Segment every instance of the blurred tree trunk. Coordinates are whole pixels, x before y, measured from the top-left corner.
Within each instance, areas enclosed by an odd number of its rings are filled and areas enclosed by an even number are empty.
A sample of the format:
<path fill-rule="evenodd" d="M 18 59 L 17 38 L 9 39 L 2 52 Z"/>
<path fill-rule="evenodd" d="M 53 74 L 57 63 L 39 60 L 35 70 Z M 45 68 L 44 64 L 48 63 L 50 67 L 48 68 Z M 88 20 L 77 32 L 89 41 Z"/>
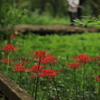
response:
<path fill-rule="evenodd" d="M 82 13 L 82 8 L 78 8 L 78 12 L 77 15 L 78 19 L 81 19 Z M 80 5 L 81 7 L 86 0 L 80 0 L 79 6 Z"/>
<path fill-rule="evenodd" d="M 41 3 L 41 8 L 40 13 L 43 13 L 45 11 L 45 7 L 48 0 L 42 0 Z"/>
<path fill-rule="evenodd" d="M 93 8 L 93 14 L 97 16 L 100 15 L 100 0 L 88 0 L 90 1 Z"/>
<path fill-rule="evenodd" d="M 67 2 L 66 0 L 56 0 L 58 1 L 54 0 L 49 0 L 49 2 L 51 5 L 52 9 L 52 13 L 55 18 L 56 15 L 60 15 L 58 16 L 62 15 L 63 12 L 63 16 L 65 12 L 66 14 Z"/>
<path fill-rule="evenodd" d="M 56 16 L 58 6 L 58 2 L 57 2 L 54 0 L 50 0 L 51 6 L 52 4 L 53 11 L 52 12 L 53 16 Z"/>

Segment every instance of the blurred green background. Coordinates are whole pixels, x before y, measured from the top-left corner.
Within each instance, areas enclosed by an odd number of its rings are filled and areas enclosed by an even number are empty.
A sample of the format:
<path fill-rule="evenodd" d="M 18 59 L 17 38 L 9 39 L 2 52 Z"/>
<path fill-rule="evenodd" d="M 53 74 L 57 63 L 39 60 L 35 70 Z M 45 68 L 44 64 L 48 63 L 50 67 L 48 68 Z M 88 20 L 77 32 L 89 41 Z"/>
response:
<path fill-rule="evenodd" d="M 53 19 L 58 18 L 63 18 L 67 19 L 68 15 L 67 10 L 67 4 L 68 6 L 67 0 L 1 0 L 0 3 L 0 25 L 5 25 L 12 24 L 10 25 L 21 24 L 41 24 L 42 22 L 40 21 L 44 18 L 47 22 L 47 18 L 48 17 L 53 17 Z M 100 0 L 79 0 L 82 2 L 80 2 L 83 7 L 82 11 L 81 12 L 82 16 L 98 16 L 100 12 Z M 43 17 L 41 18 L 38 16 L 40 16 L 43 15 L 47 16 L 47 17 Z M 50 24 L 48 20 L 48 23 L 44 22 L 44 24 Z M 40 22 L 41 23 L 38 23 L 37 18 Z M 62 23 L 63 25 L 63 22 Z"/>

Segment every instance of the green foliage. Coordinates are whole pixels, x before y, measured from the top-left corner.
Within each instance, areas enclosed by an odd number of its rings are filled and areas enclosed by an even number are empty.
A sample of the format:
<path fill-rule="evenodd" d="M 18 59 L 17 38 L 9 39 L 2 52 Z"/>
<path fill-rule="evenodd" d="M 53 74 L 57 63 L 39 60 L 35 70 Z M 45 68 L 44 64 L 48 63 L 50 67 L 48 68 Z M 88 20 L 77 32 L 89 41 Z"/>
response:
<path fill-rule="evenodd" d="M 81 20 L 77 19 L 75 21 L 75 25 L 77 25 L 87 27 L 99 27 L 100 25 L 100 16 L 97 17 L 93 16 L 95 17 L 87 16 L 83 16 L 83 18 Z"/>
<path fill-rule="evenodd" d="M 5 1 L 7 0 L 2 0 L 0 3 L 0 24 L 3 25 L 7 24 L 4 20 L 6 17 L 7 19 L 7 13 L 9 10 L 11 6 L 12 2 L 12 0 L 8 0 L 8 2 Z"/>

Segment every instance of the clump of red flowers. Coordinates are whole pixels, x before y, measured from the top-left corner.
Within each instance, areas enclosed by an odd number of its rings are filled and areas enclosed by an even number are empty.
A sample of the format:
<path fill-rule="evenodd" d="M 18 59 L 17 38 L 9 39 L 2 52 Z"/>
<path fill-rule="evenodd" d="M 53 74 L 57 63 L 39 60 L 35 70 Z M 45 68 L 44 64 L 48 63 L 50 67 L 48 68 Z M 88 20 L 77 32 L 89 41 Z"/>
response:
<path fill-rule="evenodd" d="M 23 64 L 21 63 L 16 63 L 18 64 L 14 64 L 14 67 L 23 66 Z"/>
<path fill-rule="evenodd" d="M 11 33 L 10 38 L 15 38 L 17 36 L 13 34 L 12 35 Z"/>
<path fill-rule="evenodd" d="M 33 78 L 36 77 L 40 77 L 39 72 L 40 74 L 43 70 L 43 66 L 35 65 L 30 69 L 27 71 L 32 71 L 31 77 Z"/>
<path fill-rule="evenodd" d="M 52 54 L 48 55 L 46 55 L 46 51 L 38 50 L 40 51 L 35 51 L 32 56 L 34 56 L 37 62 L 40 62 L 42 64 L 52 64 L 54 62 L 58 62 L 58 60 L 56 60 L 54 56 Z"/>
<path fill-rule="evenodd" d="M 100 81 L 100 75 L 99 75 L 95 78 L 99 83 Z"/>
<path fill-rule="evenodd" d="M 42 77 L 51 78 L 51 79 L 55 77 L 53 76 L 57 76 L 59 73 L 60 72 L 52 69 L 45 69 L 40 73 L 38 74 Z"/>
<path fill-rule="evenodd" d="M 87 55 L 81 54 L 82 55 L 77 55 L 79 56 L 74 57 L 74 60 L 79 61 L 81 63 L 88 63 L 86 62 L 90 61 L 94 59 L 92 58 Z"/>
<path fill-rule="evenodd" d="M 32 56 L 34 56 L 36 61 L 40 64 L 38 65 L 39 64 L 35 64 L 31 69 L 28 70 L 33 72 L 31 76 L 32 77 L 43 77 L 50 78 L 54 78 L 54 76 L 58 75 L 59 71 L 57 71 L 53 69 L 44 69 L 44 67 L 40 65 L 43 64 L 52 64 L 54 62 L 58 62 L 52 54 L 48 55 L 46 55 L 46 51 L 40 50 L 39 51 L 35 51 Z"/>
<path fill-rule="evenodd" d="M 19 62 L 16 66 L 15 64 L 15 69 L 11 69 L 14 71 L 20 72 L 21 73 L 26 71 L 25 67 L 21 64 Z"/>
<path fill-rule="evenodd" d="M 0 49 L 1 50 L 3 50 L 7 53 L 11 52 L 9 51 L 15 52 L 13 51 L 20 49 L 18 48 L 20 47 L 16 48 L 12 45 L 10 44 L 6 44 L 8 45 L 4 46 L 4 48 Z"/>
<path fill-rule="evenodd" d="M 33 56 L 37 59 L 38 58 L 44 57 L 46 55 L 46 51 L 38 50 L 40 51 L 36 51 L 31 55 Z"/>
<path fill-rule="evenodd" d="M 44 67 L 37 64 L 36 64 L 29 70 L 35 73 L 38 73 L 42 72 Z"/>
<path fill-rule="evenodd" d="M 74 63 L 70 63 L 68 66 L 74 69 L 81 67 L 77 62 L 72 62 Z"/>
<path fill-rule="evenodd" d="M 12 62 L 10 59 L 6 58 L 5 58 L 1 60 L 2 62 L 7 64 Z"/>
<path fill-rule="evenodd" d="M 32 78 L 37 77 L 43 77 L 50 78 L 54 78 L 54 76 L 58 75 L 59 71 L 58 71 L 51 69 L 44 69 L 44 67 L 42 66 L 38 66 L 40 65 L 36 64 L 30 69 L 28 70 L 33 72 L 31 75 L 31 77 L 34 77 Z"/>
<path fill-rule="evenodd" d="M 50 64 L 54 62 L 58 62 L 53 55 L 47 55 L 45 56 L 40 58 L 40 63 L 45 64 Z"/>

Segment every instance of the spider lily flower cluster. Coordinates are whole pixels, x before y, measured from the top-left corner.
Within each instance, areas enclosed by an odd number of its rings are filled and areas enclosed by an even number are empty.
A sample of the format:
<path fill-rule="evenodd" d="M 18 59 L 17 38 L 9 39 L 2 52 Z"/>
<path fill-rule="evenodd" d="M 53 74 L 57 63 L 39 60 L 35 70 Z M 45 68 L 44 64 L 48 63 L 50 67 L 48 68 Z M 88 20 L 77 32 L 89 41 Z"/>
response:
<path fill-rule="evenodd" d="M 81 63 L 86 63 L 94 59 L 92 58 L 87 55 L 82 54 L 80 55 L 79 55 L 75 57 L 74 56 L 74 60 L 79 61 Z"/>
<path fill-rule="evenodd" d="M 12 62 L 10 59 L 6 58 L 5 58 L 1 60 L 2 62 L 7 64 Z"/>
<path fill-rule="evenodd" d="M 21 65 L 17 65 L 15 69 L 11 69 L 14 71 L 21 72 L 19 73 L 25 72 L 25 67 Z"/>
<path fill-rule="evenodd" d="M 85 64 L 91 61 L 97 60 L 95 61 L 100 60 L 100 56 L 98 56 L 94 58 L 93 58 L 89 56 L 84 54 L 81 54 L 75 57 L 72 58 L 76 61 L 79 61 L 77 62 L 73 62 L 68 65 L 67 63 L 68 68 L 69 67 L 74 69 L 74 70 L 80 67 L 84 67 L 83 64 Z M 99 75 L 95 77 L 96 81 L 100 82 L 100 75 Z"/>
<path fill-rule="evenodd" d="M 25 67 L 25 63 L 29 63 L 30 61 L 29 60 L 24 58 L 25 57 L 19 57 L 18 59 L 19 63 L 13 64 L 15 63 L 11 60 L 7 58 L 2 59 L 1 61 L 7 63 L 12 63 L 14 67 L 12 70 L 15 71 L 20 72 L 20 73 L 28 71 L 32 72 L 31 78 L 32 76 L 33 78 L 36 77 L 42 77 L 53 78 L 58 75 L 60 71 L 59 71 L 52 69 L 45 69 L 45 67 L 40 65 L 43 64 L 47 64 L 45 65 L 50 64 L 57 62 L 58 62 L 53 55 L 46 55 L 46 51 L 39 50 L 39 51 L 34 52 L 31 56 L 35 57 L 36 62 L 40 64 L 36 64 L 34 65 L 30 68 Z M 11 52 L 15 50 L 17 50 L 20 48 L 15 48 L 13 45 L 9 44 L 8 44 L 2 49 L 0 50 L 3 50 L 7 53 Z"/>
<path fill-rule="evenodd" d="M 2 48 L 0 48 L 1 51 L 2 49 L 5 53 L 9 53 L 10 51 L 14 52 L 14 51 L 19 49 L 19 47 L 17 47 L 17 48 L 10 44 L 8 44 Z"/>
<path fill-rule="evenodd" d="M 17 36 L 13 34 L 12 35 L 11 33 L 10 38 L 15 38 Z"/>
<path fill-rule="evenodd" d="M 31 76 L 34 77 L 36 76 L 41 77 L 54 78 L 54 76 L 58 75 L 60 71 L 57 71 L 53 69 L 45 69 L 45 67 L 40 65 L 43 64 L 51 64 L 57 62 L 58 62 L 53 55 L 46 55 L 46 51 L 44 51 L 40 50 L 35 52 L 31 55 L 35 57 L 35 59 L 39 64 L 34 65 L 34 66 L 29 70 L 33 72 Z"/>
<path fill-rule="evenodd" d="M 83 66 L 78 64 L 80 63 L 84 63 L 85 64 L 88 62 L 93 60 L 93 58 L 92 58 L 87 55 L 82 54 L 80 55 L 79 55 L 73 58 L 75 60 L 79 62 L 73 62 L 68 65 L 68 66 L 73 68 L 74 69 L 81 67 Z"/>

